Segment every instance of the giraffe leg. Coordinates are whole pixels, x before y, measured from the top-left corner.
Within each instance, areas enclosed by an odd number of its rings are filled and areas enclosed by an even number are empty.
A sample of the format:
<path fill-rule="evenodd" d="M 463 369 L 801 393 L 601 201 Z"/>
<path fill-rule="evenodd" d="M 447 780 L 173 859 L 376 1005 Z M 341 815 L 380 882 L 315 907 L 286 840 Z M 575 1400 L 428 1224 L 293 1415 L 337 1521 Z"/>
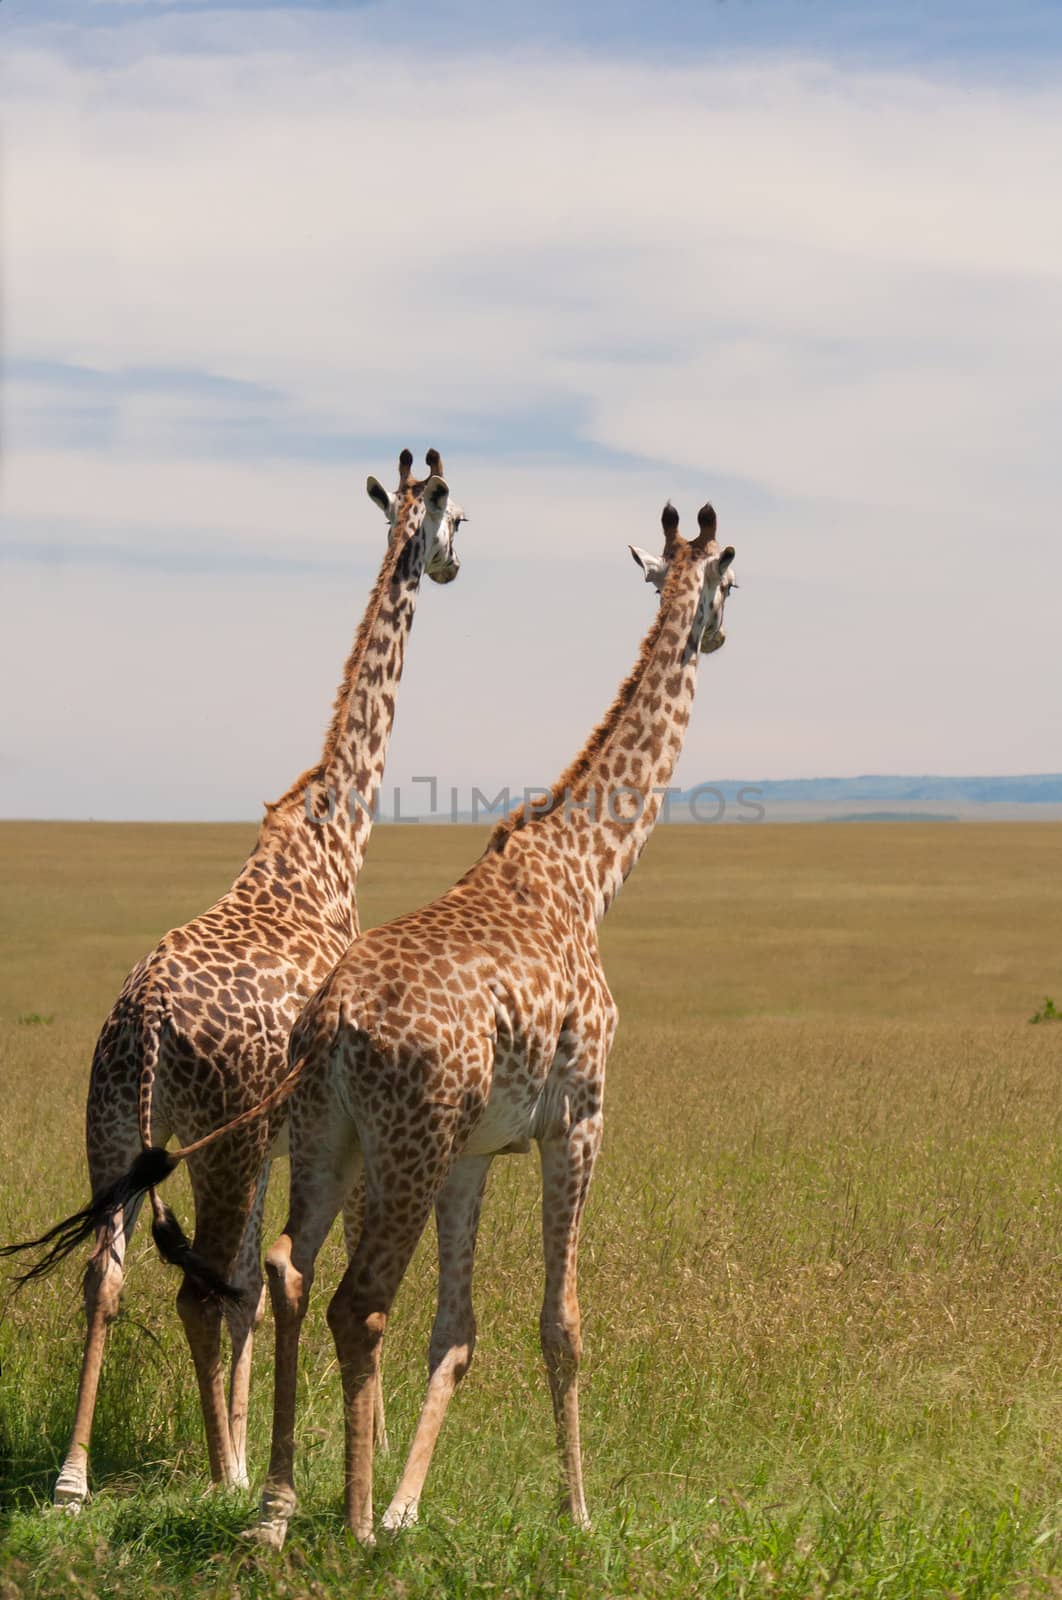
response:
<path fill-rule="evenodd" d="M 577 1296 L 577 1262 L 579 1227 L 602 1131 L 601 1115 L 599 1110 L 539 1140 L 543 1182 L 543 1237 L 545 1261 L 545 1292 L 540 1318 L 541 1343 L 549 1380 L 569 1514 L 578 1526 L 589 1527 L 582 1478 L 577 1375 L 582 1349 L 580 1314 Z"/>
<path fill-rule="evenodd" d="M 189 1174 L 195 1199 L 196 1225 L 192 1248 L 224 1277 L 231 1277 L 255 1205 L 260 1167 L 254 1142 L 227 1142 L 189 1160 Z M 227 1488 L 238 1487 L 239 1477 L 229 1423 L 221 1345 L 223 1307 L 217 1297 L 204 1293 L 186 1277 L 177 1295 L 177 1306 L 187 1337 L 197 1377 L 212 1481 Z"/>
<path fill-rule="evenodd" d="M 439 1269 L 438 1304 L 430 1342 L 428 1390 L 401 1481 L 383 1518 L 383 1527 L 394 1530 L 416 1522 L 421 1494 L 447 1408 L 457 1386 L 471 1365 L 476 1333 L 472 1299 L 473 1260 L 482 1199 L 492 1157 L 470 1156 L 456 1161 L 436 1199 Z"/>
<path fill-rule="evenodd" d="M 204 1297 L 186 1280 L 177 1294 L 177 1308 L 186 1334 L 196 1373 L 205 1428 L 211 1479 L 216 1484 L 234 1487 L 236 1478 L 235 1460 L 229 1431 L 221 1351 L 222 1307 L 215 1301 Z"/>
<path fill-rule="evenodd" d="M 231 1280 L 242 1292 L 243 1298 L 238 1305 L 225 1305 L 225 1317 L 232 1346 L 232 1359 L 228 1408 L 229 1428 L 235 1467 L 234 1484 L 241 1489 L 249 1486 L 246 1456 L 247 1420 L 254 1336 L 264 1314 L 266 1292 L 261 1260 L 261 1223 L 271 1164 L 267 1160 L 259 1175 L 253 1206 L 246 1225 Z"/>
<path fill-rule="evenodd" d="M 364 1185 L 360 1182 L 354 1186 L 343 1207 L 343 1229 L 348 1261 L 352 1258 L 360 1238 L 364 1216 Z M 382 1376 L 382 1365 L 377 1365 L 374 1393 L 374 1448 L 378 1454 L 388 1455 L 390 1447 L 387 1431 Z"/>
<path fill-rule="evenodd" d="M 297 1503 L 294 1487 L 294 1437 L 299 1338 L 309 1299 L 317 1253 L 360 1173 L 361 1155 L 352 1124 L 325 1128 L 320 1139 L 307 1137 L 304 1148 L 291 1141 L 291 1194 L 288 1220 L 284 1232 L 266 1253 L 266 1268 L 275 1332 L 273 1425 L 270 1460 L 257 1523 L 244 1537 L 279 1551 Z M 313 1153 L 309 1157 L 300 1155 L 300 1147 Z"/>
<path fill-rule="evenodd" d="M 132 1232 L 141 1203 L 139 1199 L 98 1230 L 95 1248 L 87 1264 L 84 1277 L 84 1299 L 87 1329 L 74 1421 L 67 1452 L 53 1492 L 53 1504 L 72 1514 L 79 1512 L 89 1494 L 87 1475 L 89 1445 L 108 1327 L 118 1314 L 124 1274 L 124 1259 L 127 1241 Z M 103 1187 L 103 1182 L 96 1182 L 94 1188 Z"/>
<path fill-rule="evenodd" d="M 345 1415 L 345 1519 L 361 1544 L 374 1545 L 372 1484 L 373 1470 L 374 1392 L 378 1381 L 380 1348 L 394 1297 L 430 1213 L 435 1184 L 423 1184 L 414 1195 L 404 1195 L 405 1205 L 397 1214 L 386 1205 L 386 1197 L 369 1191 L 362 1237 L 328 1309 L 328 1321 L 334 1338 L 342 1377 Z"/>

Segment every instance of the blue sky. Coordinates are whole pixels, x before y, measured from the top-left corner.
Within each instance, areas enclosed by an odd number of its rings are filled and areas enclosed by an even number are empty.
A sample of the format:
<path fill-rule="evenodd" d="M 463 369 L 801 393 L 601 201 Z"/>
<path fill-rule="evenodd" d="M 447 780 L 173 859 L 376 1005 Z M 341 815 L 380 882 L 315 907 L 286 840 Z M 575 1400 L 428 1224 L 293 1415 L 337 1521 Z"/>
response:
<path fill-rule="evenodd" d="M 729 646 L 708 664 L 679 779 L 882 771 L 1007 772 L 1058 767 L 1057 630 L 1062 251 L 1057 151 L 1062 147 L 1062 9 L 1055 5 L 866 5 L 736 0 L 704 5 L 229 5 L 102 0 L 6 0 L 0 11 L 4 64 L 4 352 L 0 666 L 18 690 L 0 740 L 0 815 L 250 816 L 315 757 L 337 675 L 381 551 L 382 526 L 362 490 L 367 471 L 388 479 L 401 446 L 442 448 L 454 491 L 469 510 L 461 583 L 421 599 L 388 781 L 427 771 L 462 787 L 547 782 L 580 743 L 632 658 L 651 611 L 624 545 L 653 543 L 664 498 L 691 512 L 709 494 L 739 555 Z"/>
<path fill-rule="evenodd" d="M 986 0 L 887 0 L 706 0 L 700 4 L 682 0 L 592 0 L 579 4 L 542 0 L 532 6 L 510 0 L 488 5 L 479 0 L 448 4 L 438 0 L 412 0 L 399 6 L 386 0 L 303 0 L 296 6 L 277 0 L 13 0 L 6 0 L 15 26 L 37 28 L 46 22 L 72 25 L 77 34 L 71 49 L 86 49 L 85 32 L 157 20 L 160 15 L 200 23 L 212 14 L 277 12 L 296 16 L 305 25 L 327 25 L 348 35 L 418 50 L 426 42 L 452 50 L 546 45 L 674 59 L 675 51 L 801 52 L 867 64 L 983 70 L 994 77 L 1001 69 L 1042 70 L 1048 57 L 1062 51 L 1062 17 L 1054 0 L 1014 0 L 1006 6 Z"/>

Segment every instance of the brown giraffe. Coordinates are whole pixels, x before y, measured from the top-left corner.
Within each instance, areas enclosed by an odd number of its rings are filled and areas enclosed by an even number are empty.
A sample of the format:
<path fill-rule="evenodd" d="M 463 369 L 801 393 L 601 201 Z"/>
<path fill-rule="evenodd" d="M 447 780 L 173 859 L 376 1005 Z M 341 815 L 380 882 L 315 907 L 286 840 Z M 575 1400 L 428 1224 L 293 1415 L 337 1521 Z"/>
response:
<path fill-rule="evenodd" d="M 269 1475 L 254 1539 L 279 1549 L 295 1504 L 293 1472 L 297 1352 L 318 1248 L 359 1175 L 365 1182 L 364 1230 L 327 1312 L 341 1368 L 346 1420 L 346 1518 L 359 1541 L 373 1540 L 372 1467 L 374 1381 L 390 1306 L 433 1205 L 440 1255 L 438 1305 L 430 1344 L 428 1391 L 401 1480 L 383 1520 L 392 1529 L 413 1521 L 447 1404 L 471 1361 L 476 1334 L 471 1293 L 474 1248 L 486 1178 L 494 1155 L 540 1147 L 546 1285 L 540 1327 L 571 1516 L 585 1526 L 576 1377 L 582 1347 L 575 1273 L 580 1220 L 601 1136 L 605 1066 L 618 1017 L 598 955 L 597 927 L 651 833 L 688 724 L 700 652 L 717 650 L 734 549 L 718 550 L 712 507 L 701 509 L 698 537 L 686 543 L 671 505 L 664 510 L 665 550 L 661 560 L 632 551 L 661 594 L 660 610 L 618 697 L 546 801 L 519 808 L 496 828 L 483 857 L 451 890 L 426 908 L 371 931 L 350 949 L 301 1015 L 291 1040 L 291 1198 L 287 1226 L 266 1257 L 276 1325 L 274 1428 Z"/>
<path fill-rule="evenodd" d="M 76 1512 L 87 1497 L 88 1448 L 107 1328 L 118 1312 L 125 1252 L 144 1192 L 122 1180 L 137 1153 L 164 1144 L 171 1134 L 192 1142 L 263 1098 L 285 1075 L 289 1031 L 300 1009 L 359 932 L 355 892 L 387 751 L 406 646 L 422 573 L 444 585 L 459 573 L 452 540 L 465 514 L 450 497 L 437 450 L 428 452 L 429 477 L 415 481 L 410 451 L 403 451 L 395 496 L 370 476 L 366 489 L 389 520 L 389 544 L 343 674 L 321 760 L 266 810 L 255 848 L 229 891 L 208 911 L 168 935 L 132 970 L 97 1040 L 88 1095 L 86 1137 L 93 1200 L 86 1209 L 31 1244 L 50 1247 L 22 1281 L 48 1271 L 83 1239 L 96 1235 L 84 1280 L 87 1333 L 72 1439 L 56 1485 L 54 1501 Z M 185 1269 L 177 1304 L 195 1362 L 213 1481 L 246 1486 L 246 1427 L 253 1333 L 265 1308 L 259 1233 L 271 1155 L 279 1152 L 285 1112 L 278 1111 L 188 1161 L 197 1217 L 192 1248 L 152 1186 L 153 1234 L 164 1257 Z M 345 1226 L 350 1250 L 360 1234 L 361 1192 L 345 1196 Z M 223 1311 L 233 1346 L 230 1392 L 226 1409 L 220 1349 Z"/>

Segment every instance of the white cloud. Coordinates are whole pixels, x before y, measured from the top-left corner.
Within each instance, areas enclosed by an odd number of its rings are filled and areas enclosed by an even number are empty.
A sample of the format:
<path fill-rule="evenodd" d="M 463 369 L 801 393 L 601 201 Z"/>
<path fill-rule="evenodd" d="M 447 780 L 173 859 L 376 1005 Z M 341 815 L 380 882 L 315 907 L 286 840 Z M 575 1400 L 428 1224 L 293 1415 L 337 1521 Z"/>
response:
<path fill-rule="evenodd" d="M 503 780 L 526 761 L 558 768 L 599 708 L 567 693 L 579 656 L 593 650 L 603 704 L 636 644 L 640 594 L 612 607 L 611 551 L 648 539 L 663 497 L 714 495 L 746 580 L 722 668 L 729 705 L 725 750 L 707 714 L 695 720 L 686 772 L 1040 767 L 1057 763 L 1056 663 L 1048 599 L 1062 579 L 1053 515 L 1059 494 L 1062 226 L 1052 154 L 1062 135 L 1062 107 L 1053 89 L 971 87 L 798 63 L 636 66 L 567 57 L 404 60 L 368 47 L 336 52 L 282 18 L 260 32 L 265 48 L 179 56 L 142 46 L 108 67 L 15 49 L 6 67 L 5 322 L 10 354 L 106 370 L 185 367 L 265 386 L 299 428 L 441 447 L 473 520 L 465 579 L 482 608 L 459 641 L 501 636 L 518 570 L 526 635 L 554 639 L 529 687 L 453 666 L 464 696 L 446 754 L 454 773 L 474 770 L 484 725 Z M 254 401 L 118 388 L 107 450 L 44 448 L 33 428 L 62 392 L 34 377 L 8 389 L 4 508 L 18 537 L 135 547 L 142 540 L 336 561 L 375 537 L 360 479 L 387 470 L 376 448 L 354 442 L 348 464 L 195 454 L 195 439 Z M 21 766 L 32 788 L 35 743 L 62 713 L 53 682 L 31 686 Z M 410 736 L 439 753 L 438 708 L 402 706 Z M 126 720 L 100 728 L 101 752 L 127 751 L 138 735 Z M 239 792 L 237 757 L 218 746 L 218 792 Z M 433 649 L 456 653 L 443 602 L 432 606 Z M 115 586 L 113 627 L 129 616 L 117 571 L 91 581 Z M 287 625 L 316 642 L 320 622 L 308 608 Z M 470 571 L 481 550 L 494 590 L 487 592 Z M 447 451 L 456 426 L 476 447 Z M 203 591 L 189 583 L 184 602 L 194 616 Z M 591 444 L 631 460 L 610 467 Z M 342 656 L 345 610 L 330 655 Z M 238 638 L 252 650 L 253 616 Z"/>

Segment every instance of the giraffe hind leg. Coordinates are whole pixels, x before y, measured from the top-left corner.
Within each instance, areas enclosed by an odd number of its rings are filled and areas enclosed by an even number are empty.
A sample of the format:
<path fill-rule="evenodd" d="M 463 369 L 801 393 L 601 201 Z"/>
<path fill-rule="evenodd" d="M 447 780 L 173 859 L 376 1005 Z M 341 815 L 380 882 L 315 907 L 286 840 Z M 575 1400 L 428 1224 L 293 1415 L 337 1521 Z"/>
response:
<path fill-rule="evenodd" d="M 353 1187 L 343 1208 L 342 1221 L 348 1262 L 352 1258 L 360 1239 L 364 1215 L 365 1194 L 363 1181 L 359 1180 Z M 374 1391 L 374 1447 L 377 1454 L 388 1455 L 390 1448 L 387 1428 L 382 1373 L 382 1363 L 378 1363 L 375 1376 Z"/>
<path fill-rule="evenodd" d="M 232 1348 L 228 1411 L 230 1435 L 235 1462 L 235 1487 L 249 1488 L 246 1453 L 248 1407 L 254 1337 L 264 1315 L 266 1292 L 262 1264 L 261 1238 L 262 1218 L 271 1165 L 267 1159 L 259 1175 L 255 1196 L 232 1275 L 233 1281 L 240 1292 L 239 1300 L 225 1304 L 225 1316 Z"/>
<path fill-rule="evenodd" d="M 448 1405 L 457 1387 L 470 1368 L 475 1345 L 476 1327 L 472 1301 L 473 1259 L 483 1195 L 492 1156 L 468 1156 L 455 1162 L 435 1201 L 439 1259 L 437 1310 L 430 1341 L 428 1389 L 403 1475 L 382 1521 L 385 1529 L 396 1530 L 416 1523 L 421 1495 Z"/>
<path fill-rule="evenodd" d="M 360 1543 L 368 1547 L 374 1543 L 372 1481 L 375 1391 L 378 1383 L 380 1349 L 391 1305 L 430 1211 L 431 1196 L 422 1204 L 409 1206 L 399 1227 L 385 1211 L 368 1204 L 361 1241 L 328 1307 L 327 1318 L 334 1339 L 342 1379 L 345 1421 L 345 1519 Z"/>
<path fill-rule="evenodd" d="M 196 1224 L 192 1252 L 196 1263 L 205 1263 L 209 1272 L 185 1272 L 177 1297 L 177 1305 L 194 1363 L 205 1430 L 211 1479 L 225 1488 L 239 1487 L 239 1475 L 230 1427 L 222 1361 L 221 1338 L 225 1299 L 213 1286 L 214 1280 L 225 1284 L 233 1271 L 255 1203 L 261 1166 L 258 1146 L 251 1141 L 227 1140 L 188 1162 L 195 1203 Z"/>
<path fill-rule="evenodd" d="M 353 1124 L 341 1121 L 317 1123 L 303 1145 L 297 1137 L 298 1102 L 292 1106 L 290 1205 L 284 1231 L 266 1253 L 265 1262 L 275 1333 L 273 1418 L 270 1459 L 257 1522 L 243 1537 L 277 1551 L 282 1548 L 296 1504 L 294 1473 L 297 1372 L 301 1326 L 308 1307 L 317 1255 L 336 1217 L 360 1181 L 362 1154 Z"/>
<path fill-rule="evenodd" d="M 119 1310 L 124 1278 L 124 1257 L 144 1196 L 136 1194 L 97 1224 L 94 1247 L 86 1265 L 83 1282 L 86 1332 L 73 1426 L 64 1460 L 53 1491 L 53 1505 L 76 1515 L 89 1496 L 88 1477 L 89 1448 L 108 1331 Z M 95 1196 L 107 1191 L 135 1161 L 141 1149 L 138 1131 L 132 1126 L 123 1142 L 103 1157 L 94 1144 L 95 1125 L 89 1109 L 90 1178 Z M 160 1144 L 168 1137 L 167 1129 L 159 1128 Z"/>
<path fill-rule="evenodd" d="M 403 1143 L 376 1138 L 366 1159 L 365 1217 L 361 1238 L 328 1309 L 327 1319 L 334 1338 L 343 1384 L 345 1423 L 345 1506 L 346 1522 L 362 1545 L 374 1544 L 372 1483 L 373 1467 L 374 1391 L 377 1384 L 382 1342 L 394 1297 L 455 1156 L 455 1126 L 432 1126 L 432 1112 L 426 1108 L 415 1174 L 410 1171 Z"/>
<path fill-rule="evenodd" d="M 123 1284 L 125 1249 L 141 1203 L 138 1199 L 130 1207 L 99 1227 L 95 1247 L 86 1266 L 83 1281 L 86 1333 L 74 1420 L 66 1455 L 53 1491 L 53 1505 L 76 1515 L 89 1496 L 88 1479 L 89 1446 L 108 1330 L 118 1313 Z"/>

